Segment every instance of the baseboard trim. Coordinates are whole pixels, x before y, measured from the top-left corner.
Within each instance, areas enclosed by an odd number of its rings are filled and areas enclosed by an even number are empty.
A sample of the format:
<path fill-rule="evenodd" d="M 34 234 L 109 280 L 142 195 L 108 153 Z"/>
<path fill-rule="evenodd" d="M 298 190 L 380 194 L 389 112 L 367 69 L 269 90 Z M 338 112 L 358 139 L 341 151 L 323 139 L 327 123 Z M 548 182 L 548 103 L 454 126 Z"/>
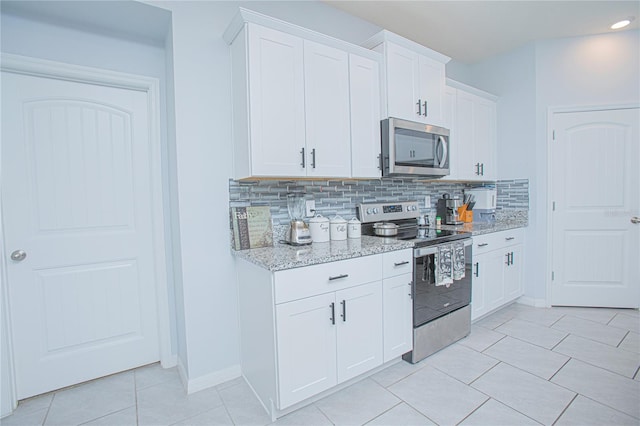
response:
<path fill-rule="evenodd" d="M 516 300 L 516 304 L 517 303 L 538 308 L 547 308 L 546 299 L 538 299 L 527 297 L 522 296 Z"/>
<path fill-rule="evenodd" d="M 182 362 L 178 360 L 177 365 L 182 384 L 187 394 L 191 394 L 220 384 L 239 377 L 241 376 L 241 370 L 240 365 L 235 365 L 228 368 L 216 371 L 196 378 L 190 379 L 188 376 L 187 371 Z"/>

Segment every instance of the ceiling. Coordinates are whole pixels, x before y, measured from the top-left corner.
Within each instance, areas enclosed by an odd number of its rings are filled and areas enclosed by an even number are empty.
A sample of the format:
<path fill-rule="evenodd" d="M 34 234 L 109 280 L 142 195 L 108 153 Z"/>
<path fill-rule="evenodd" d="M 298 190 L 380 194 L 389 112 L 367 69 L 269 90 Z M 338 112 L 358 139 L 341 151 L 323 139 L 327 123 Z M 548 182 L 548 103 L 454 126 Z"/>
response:
<path fill-rule="evenodd" d="M 348 0 L 344 1 L 322 0 L 327 4 L 368 21 L 433 49 L 463 63 L 472 64 L 521 46 L 534 40 L 600 34 L 615 31 L 608 28 L 614 23 L 630 16 L 636 17 L 624 30 L 640 28 L 640 1 L 635 0 L 623 1 L 523 1 L 519 0 L 503 1 L 486 1 L 482 0 L 468 1 L 360 1 Z"/>

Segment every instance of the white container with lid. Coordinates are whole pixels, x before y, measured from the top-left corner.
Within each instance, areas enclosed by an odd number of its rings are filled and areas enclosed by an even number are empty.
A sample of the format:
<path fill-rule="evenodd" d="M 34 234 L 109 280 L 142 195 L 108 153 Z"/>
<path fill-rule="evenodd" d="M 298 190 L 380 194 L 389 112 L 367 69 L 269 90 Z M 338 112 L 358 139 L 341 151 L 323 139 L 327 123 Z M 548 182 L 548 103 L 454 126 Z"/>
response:
<path fill-rule="evenodd" d="M 330 238 L 332 241 L 347 240 L 347 221 L 338 214 L 331 219 L 330 224 Z"/>
<path fill-rule="evenodd" d="M 347 230 L 348 238 L 354 239 L 357 238 L 361 238 L 361 222 L 355 217 L 353 217 L 353 218 L 349 220 L 347 226 Z"/>
<path fill-rule="evenodd" d="M 320 243 L 330 241 L 330 223 L 329 219 L 319 214 L 309 220 L 309 227 L 311 235 L 312 241 Z"/>

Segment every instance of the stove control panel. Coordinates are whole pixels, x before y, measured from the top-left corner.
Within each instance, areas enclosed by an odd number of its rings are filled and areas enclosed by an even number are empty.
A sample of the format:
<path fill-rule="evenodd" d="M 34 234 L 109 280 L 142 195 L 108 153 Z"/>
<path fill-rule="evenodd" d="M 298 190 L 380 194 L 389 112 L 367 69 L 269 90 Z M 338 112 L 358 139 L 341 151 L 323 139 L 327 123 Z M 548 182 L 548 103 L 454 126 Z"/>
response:
<path fill-rule="evenodd" d="M 357 211 L 358 219 L 363 223 L 380 222 L 416 218 L 420 216 L 420 213 L 417 201 L 404 201 L 400 202 L 374 203 L 365 203 L 357 205 Z"/>

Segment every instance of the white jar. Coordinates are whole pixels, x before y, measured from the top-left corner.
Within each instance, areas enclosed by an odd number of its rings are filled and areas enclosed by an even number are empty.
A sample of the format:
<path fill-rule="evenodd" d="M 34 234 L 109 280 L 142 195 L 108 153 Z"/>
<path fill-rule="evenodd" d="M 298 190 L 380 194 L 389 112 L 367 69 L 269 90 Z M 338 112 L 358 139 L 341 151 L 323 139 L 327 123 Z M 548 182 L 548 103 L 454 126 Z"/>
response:
<path fill-rule="evenodd" d="M 329 219 L 318 214 L 309 220 L 309 227 L 311 235 L 312 241 L 313 243 L 329 242 L 330 238 L 330 223 Z"/>
<path fill-rule="evenodd" d="M 355 217 L 353 217 L 353 218 L 349 220 L 347 226 L 347 230 L 348 238 L 354 239 L 357 238 L 361 238 L 361 222 Z"/>
<path fill-rule="evenodd" d="M 333 241 L 347 240 L 347 221 L 337 214 L 336 216 L 331 219 L 330 224 L 330 239 Z"/>

